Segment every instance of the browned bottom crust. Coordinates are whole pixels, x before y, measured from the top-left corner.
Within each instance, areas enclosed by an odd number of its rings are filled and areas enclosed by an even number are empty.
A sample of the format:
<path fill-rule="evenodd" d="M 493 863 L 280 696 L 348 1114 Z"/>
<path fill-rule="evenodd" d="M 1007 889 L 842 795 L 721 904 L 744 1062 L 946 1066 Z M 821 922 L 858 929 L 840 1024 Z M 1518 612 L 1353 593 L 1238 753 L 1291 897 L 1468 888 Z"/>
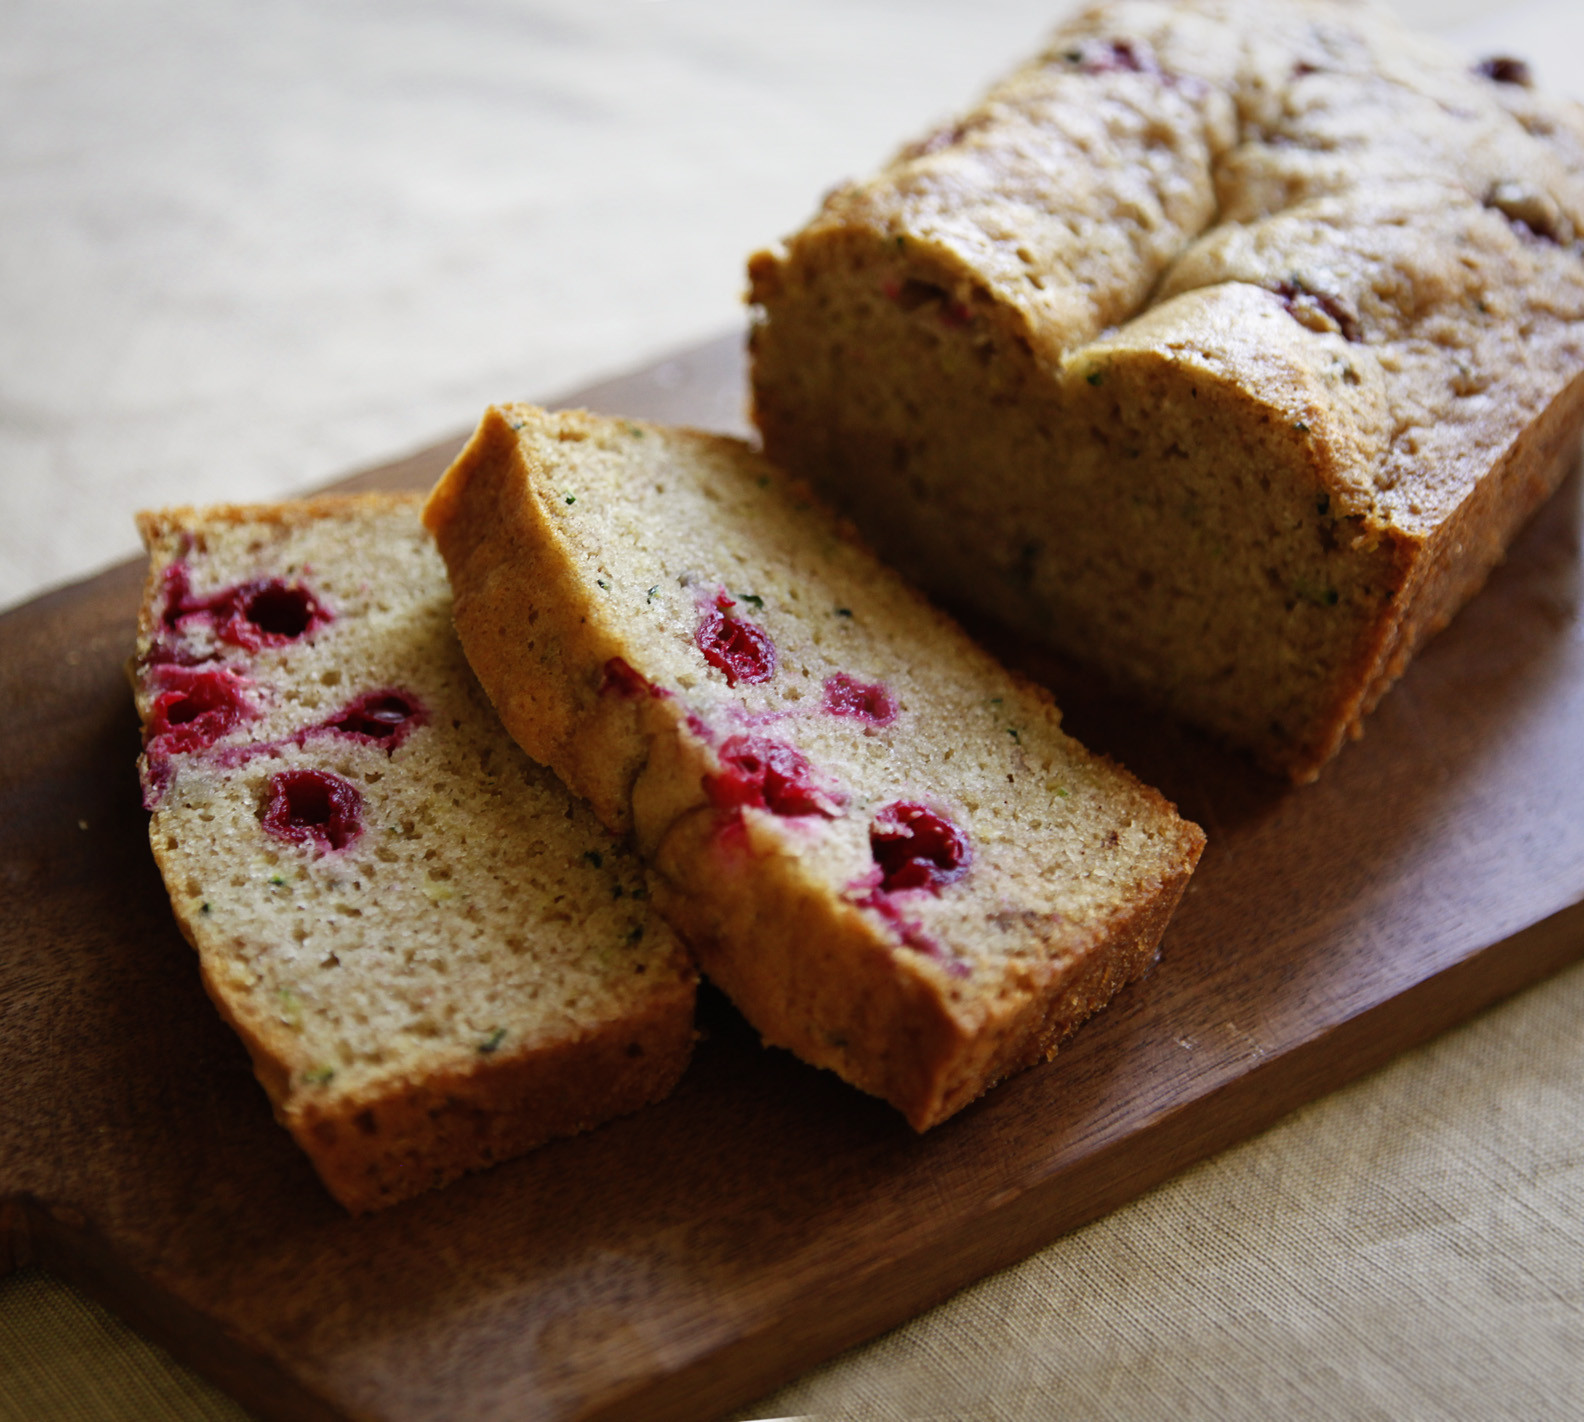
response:
<path fill-rule="evenodd" d="M 386 1082 L 355 1097 L 338 1097 L 324 1104 L 290 1091 L 290 1066 L 237 1014 L 200 953 L 203 984 L 219 1013 L 242 1039 L 277 1118 L 309 1158 L 329 1192 L 353 1214 L 380 1209 L 563 1136 L 577 1133 L 661 1100 L 673 1090 L 689 1062 L 695 1039 L 693 977 L 684 977 L 672 993 L 650 999 L 641 1015 L 592 1026 L 585 1034 L 510 1053 L 483 1055 L 468 1070 L 428 1073 L 420 1080 Z M 178 907 L 178 925 L 196 949 L 194 936 Z"/>
<path fill-rule="evenodd" d="M 674 832 L 658 856 L 656 904 L 692 948 L 702 970 L 730 996 L 769 1044 L 782 1047 L 896 1106 L 919 1132 L 940 1123 L 1010 1075 L 1054 1056 L 1061 1042 L 1155 962 L 1160 941 L 1204 847 L 1204 835 L 1185 822 L 1175 863 L 1159 883 L 1145 886 L 1105 922 L 1080 935 L 1051 924 L 1053 955 L 1009 975 L 990 999 L 957 999 L 952 983 L 886 938 L 853 905 L 836 903 L 793 874 L 762 873 L 750 893 L 723 893 L 722 885 L 741 881 L 720 858 L 725 852 L 700 815 Z"/>

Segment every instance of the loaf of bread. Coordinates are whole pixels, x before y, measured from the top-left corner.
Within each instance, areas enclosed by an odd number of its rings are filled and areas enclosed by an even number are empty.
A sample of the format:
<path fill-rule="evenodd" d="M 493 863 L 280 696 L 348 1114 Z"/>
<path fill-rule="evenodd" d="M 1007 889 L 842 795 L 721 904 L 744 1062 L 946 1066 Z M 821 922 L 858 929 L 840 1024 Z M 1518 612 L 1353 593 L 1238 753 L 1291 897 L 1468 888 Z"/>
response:
<path fill-rule="evenodd" d="M 737 440 L 515 405 L 490 410 L 424 512 L 450 571 L 461 643 L 507 727 L 532 756 L 553 766 L 613 830 L 630 833 L 653 870 L 658 905 L 762 1037 L 895 1104 L 919 1130 L 940 1122 L 1007 1074 L 1049 1056 L 1068 1032 L 1149 966 L 1204 841 L 1158 794 L 1065 736 L 1048 695 L 1012 677 L 853 539 L 810 495 Z"/>
<path fill-rule="evenodd" d="M 954 605 L 971 606 L 1078 657 L 1304 782 L 1335 754 L 1420 646 L 1479 587 L 1513 535 L 1575 460 L 1584 396 L 1584 115 L 1531 90 L 1525 65 L 1505 57 L 1470 66 L 1365 5 L 1319 0 L 1120 0 L 1083 11 L 971 112 L 900 152 L 875 178 L 836 189 L 807 228 L 750 261 L 754 409 L 768 455 L 831 494 L 884 553 Z"/>
<path fill-rule="evenodd" d="M 369 496 L 250 508 L 175 509 L 139 518 L 151 561 L 132 676 L 146 744 L 141 763 L 153 851 L 212 1000 L 244 1040 L 277 1117 L 307 1154 L 333 1196 L 354 1212 L 376 1208 L 665 1096 L 690 1058 L 695 974 L 669 927 L 651 911 L 643 869 L 549 773 L 529 761 L 502 730 L 455 642 L 446 574 L 412 497 Z"/>

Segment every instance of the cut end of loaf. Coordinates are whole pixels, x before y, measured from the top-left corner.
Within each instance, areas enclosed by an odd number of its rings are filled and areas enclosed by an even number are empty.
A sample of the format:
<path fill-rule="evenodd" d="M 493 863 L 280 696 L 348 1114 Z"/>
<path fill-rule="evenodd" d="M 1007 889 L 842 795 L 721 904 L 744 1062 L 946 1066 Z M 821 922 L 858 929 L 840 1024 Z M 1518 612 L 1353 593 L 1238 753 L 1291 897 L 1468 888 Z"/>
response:
<path fill-rule="evenodd" d="M 987 320 L 957 330 L 939 319 L 940 296 L 909 309 L 884 293 L 900 268 L 882 243 L 844 236 L 799 252 L 779 280 L 786 298 L 754 336 L 756 412 L 768 453 L 838 495 L 887 556 L 956 605 L 971 608 L 1101 668 L 1111 679 L 1249 747 L 1265 764 L 1304 779 L 1331 754 L 1367 679 L 1341 669 L 1369 663 L 1403 573 L 1400 547 L 1341 473 L 1356 427 L 1335 417 L 1309 364 L 1286 348 L 1285 317 L 1268 293 L 1232 287 L 1166 313 L 1149 328 L 1094 343 L 1054 372 Z M 1185 334 L 1209 309 L 1212 320 L 1240 319 L 1272 343 L 1211 351 Z M 1250 395 L 1251 372 L 1268 394 Z"/>
<path fill-rule="evenodd" d="M 1162 3 L 1096 5 L 1067 21 L 1048 48 L 957 121 L 907 148 L 871 179 L 840 188 L 801 232 L 750 260 L 754 409 L 768 455 L 826 491 L 885 553 L 935 592 L 1048 642 L 1303 782 L 1336 753 L 1420 644 L 1473 591 L 1567 462 L 1538 451 L 1563 410 L 1577 439 L 1576 381 L 1584 366 L 1582 114 L 1438 49 L 1364 6 Z"/>

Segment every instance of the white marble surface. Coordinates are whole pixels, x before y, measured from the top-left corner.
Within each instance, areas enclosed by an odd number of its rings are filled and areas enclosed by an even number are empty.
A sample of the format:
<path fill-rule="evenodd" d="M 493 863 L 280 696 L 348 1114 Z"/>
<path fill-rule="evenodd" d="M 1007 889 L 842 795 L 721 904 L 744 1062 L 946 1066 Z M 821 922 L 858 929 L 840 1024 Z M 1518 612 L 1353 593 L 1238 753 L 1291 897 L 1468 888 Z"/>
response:
<path fill-rule="evenodd" d="M 1061 6 L 1027 0 L 542 0 L 344 1 L 7 0 L 0 7 L 0 606 L 133 553 L 132 510 L 161 502 L 267 498 L 302 489 L 465 427 L 491 398 L 552 395 L 738 323 L 744 254 L 797 225 L 834 180 L 861 171 L 1032 48 Z M 1584 1110 L 1583 976 L 1577 970 L 1053 1247 L 768 1401 L 763 1411 L 849 1417 L 1219 1416 L 1584 1416 Z M 1411 19 L 1455 31 L 1470 51 L 1527 53 L 1548 85 L 1584 95 L 1584 22 L 1578 0 L 1544 0 L 1504 13 L 1494 0 L 1401 0 Z M 76 1334 L 34 1346 L 21 1296 L 0 1295 L 0 1417 L 9 1417 L 6 1381 L 61 1357 L 104 1358 L 121 1346 Z"/>

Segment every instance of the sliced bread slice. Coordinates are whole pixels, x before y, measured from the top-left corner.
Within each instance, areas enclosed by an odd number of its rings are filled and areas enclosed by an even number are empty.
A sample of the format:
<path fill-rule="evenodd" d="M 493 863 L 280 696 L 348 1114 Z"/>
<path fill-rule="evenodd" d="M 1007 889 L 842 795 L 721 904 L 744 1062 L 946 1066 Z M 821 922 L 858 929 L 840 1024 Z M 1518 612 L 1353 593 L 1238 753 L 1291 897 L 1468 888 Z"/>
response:
<path fill-rule="evenodd" d="M 212 999 L 246 1044 L 277 1117 L 307 1154 L 331 1193 L 353 1212 L 376 1208 L 666 1096 L 690 1057 L 695 974 L 671 931 L 650 909 L 644 870 L 548 772 L 530 762 L 507 737 L 469 671 L 451 627 L 449 586 L 414 497 L 372 496 L 269 506 L 166 510 L 138 520 L 151 560 L 132 675 L 146 742 L 141 763 L 153 850 Z"/>
<path fill-rule="evenodd" d="M 492 411 L 432 495 L 425 514 L 450 569 L 461 643 L 510 731 L 533 757 L 553 766 L 614 831 L 631 831 L 654 870 L 658 905 L 761 1036 L 895 1104 L 919 1130 L 940 1122 L 1006 1075 L 1050 1055 L 1065 1035 L 1147 967 L 1202 848 L 1203 836 L 1156 793 L 1063 734 L 1049 695 L 1009 674 L 875 558 L 807 493 L 737 440 L 515 404 Z"/>

